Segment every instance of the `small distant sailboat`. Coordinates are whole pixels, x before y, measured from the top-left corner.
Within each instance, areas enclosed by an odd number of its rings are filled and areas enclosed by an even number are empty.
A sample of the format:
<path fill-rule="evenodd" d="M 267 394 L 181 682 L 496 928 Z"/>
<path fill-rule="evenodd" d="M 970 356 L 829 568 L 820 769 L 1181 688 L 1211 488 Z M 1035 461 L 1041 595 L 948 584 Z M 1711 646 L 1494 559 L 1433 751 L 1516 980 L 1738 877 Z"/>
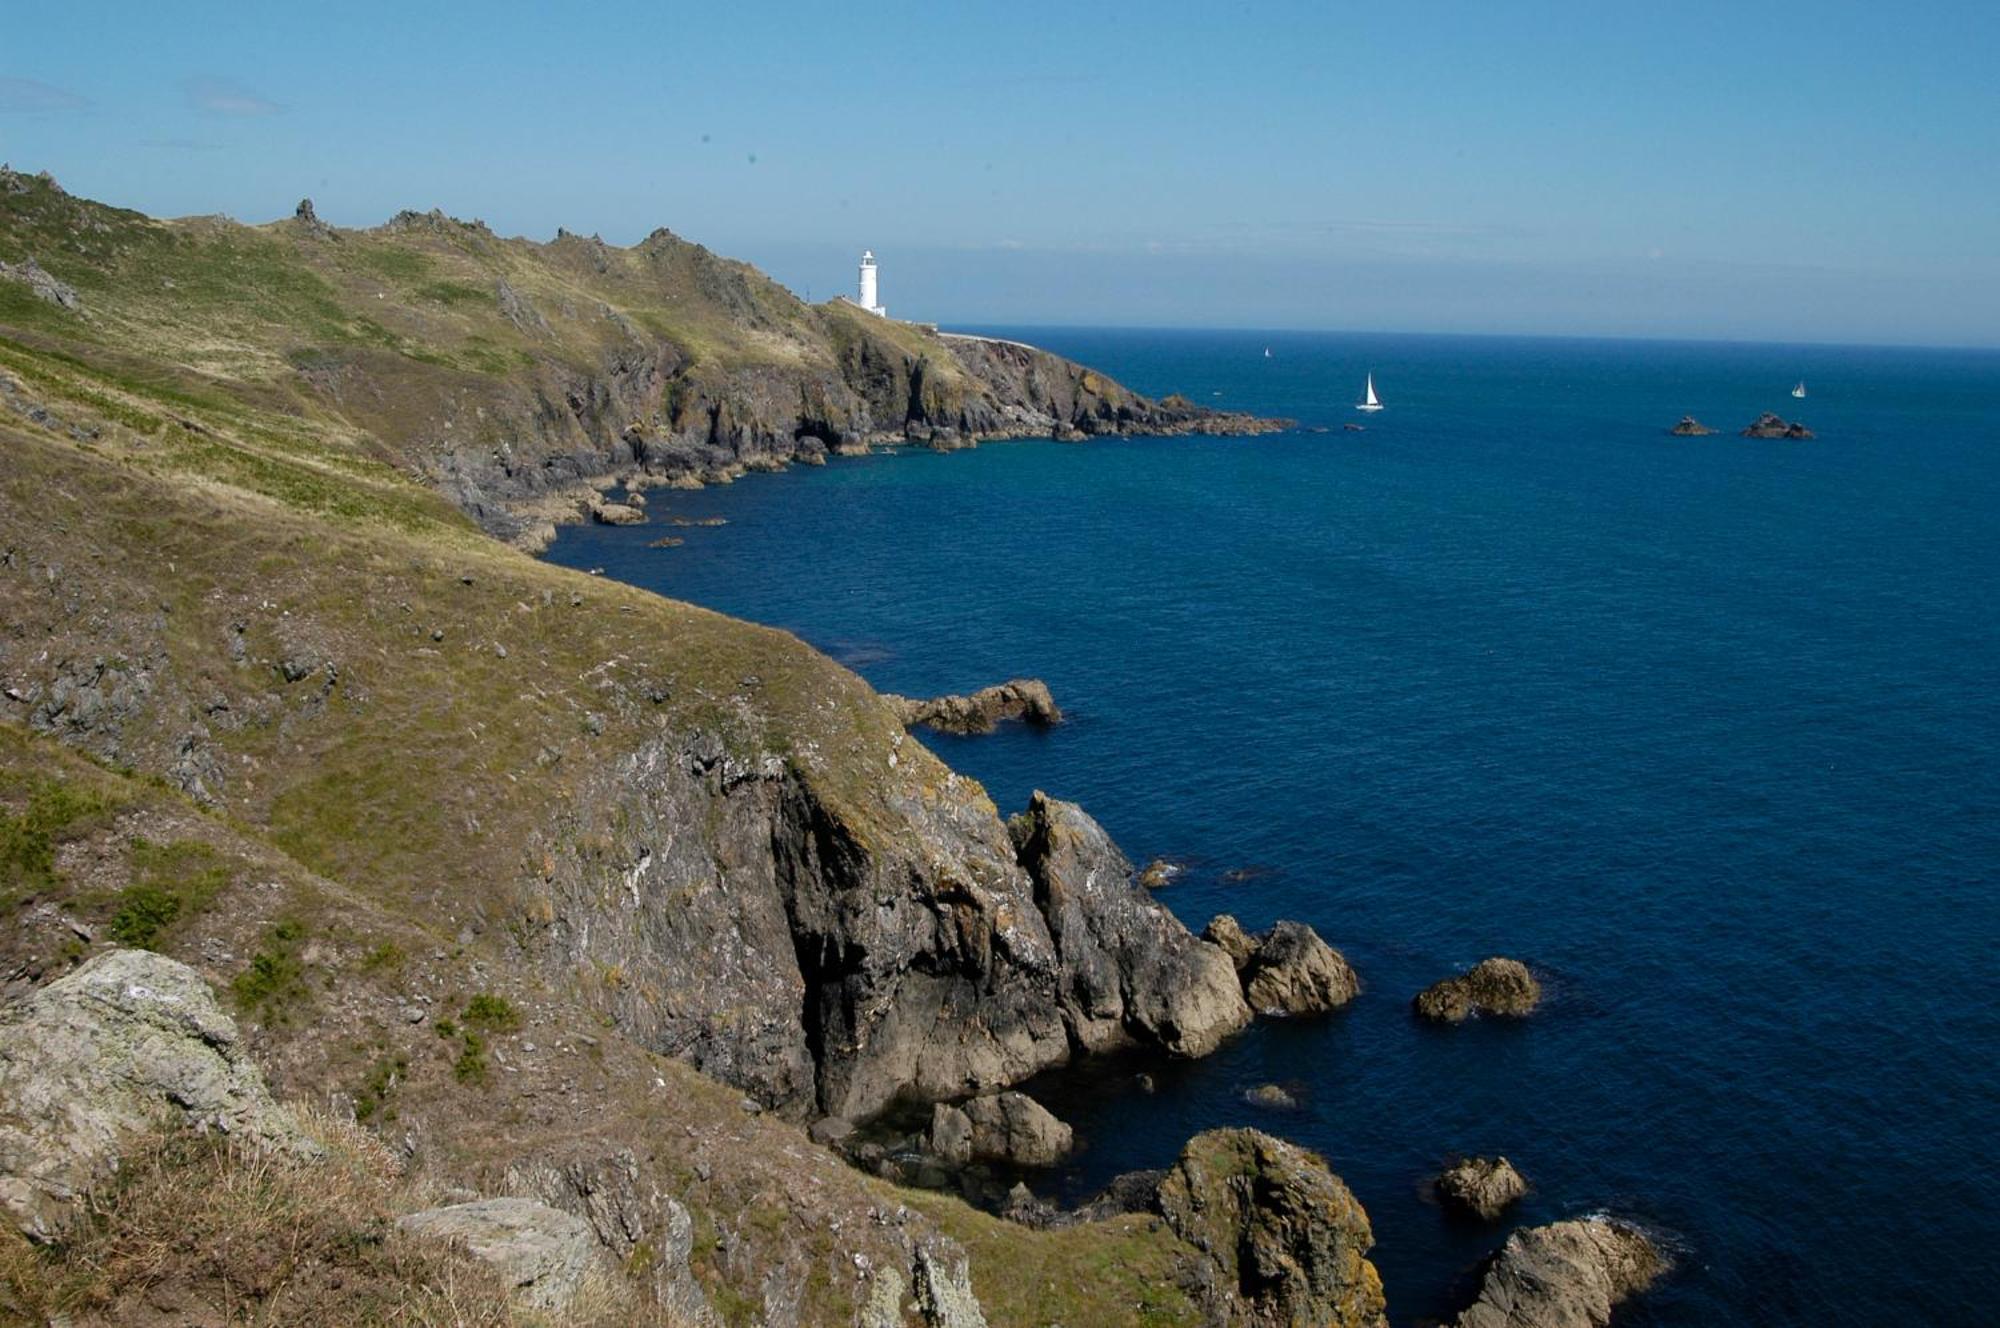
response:
<path fill-rule="evenodd" d="M 1263 352 L 1263 357 L 1267 359 L 1272 358 L 1272 352 L 1270 348 L 1266 347 Z"/>
<path fill-rule="evenodd" d="M 1366 412 L 1373 412 L 1380 411 L 1383 407 L 1377 396 L 1372 380 L 1372 371 L 1367 376 L 1364 399 L 1356 405 L 1355 409 Z"/>
<path fill-rule="evenodd" d="M 1807 390 L 1805 385 L 1801 379 L 1791 391 L 1791 397 L 1804 399 L 1807 395 Z"/>

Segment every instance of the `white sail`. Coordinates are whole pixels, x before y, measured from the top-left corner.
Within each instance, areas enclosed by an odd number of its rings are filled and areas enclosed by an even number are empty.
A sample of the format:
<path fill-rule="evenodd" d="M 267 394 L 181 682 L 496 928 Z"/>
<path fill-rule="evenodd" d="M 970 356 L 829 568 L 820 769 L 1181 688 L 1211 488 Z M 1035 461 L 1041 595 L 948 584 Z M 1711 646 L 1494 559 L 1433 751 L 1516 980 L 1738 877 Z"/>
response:
<path fill-rule="evenodd" d="M 1805 385 L 1801 379 L 1796 385 L 1792 391 L 1791 395 L 1795 398 L 1802 398 L 1806 397 L 1807 393 Z"/>
<path fill-rule="evenodd" d="M 1371 372 L 1367 375 L 1364 400 L 1357 405 L 1356 409 L 1364 411 L 1375 411 L 1383 409 L 1374 389 Z"/>

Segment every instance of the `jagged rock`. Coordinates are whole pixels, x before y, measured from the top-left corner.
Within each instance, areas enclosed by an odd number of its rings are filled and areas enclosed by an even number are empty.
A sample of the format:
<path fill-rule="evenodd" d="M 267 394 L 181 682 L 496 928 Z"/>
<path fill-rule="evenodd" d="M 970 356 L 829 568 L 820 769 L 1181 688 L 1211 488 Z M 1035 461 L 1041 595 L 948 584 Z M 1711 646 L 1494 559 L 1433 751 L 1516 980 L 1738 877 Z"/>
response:
<path fill-rule="evenodd" d="M 988 1328 L 982 1307 L 972 1291 L 968 1263 L 964 1250 L 953 1241 L 941 1239 L 918 1248 L 915 1261 L 915 1286 L 917 1303 L 927 1328 Z"/>
<path fill-rule="evenodd" d="M 1179 1055 L 1204 1056 L 1251 1017 L 1229 957 L 1217 947 L 1195 939 L 1176 918 L 1133 881 L 1132 867 L 1101 827 L 1079 807 L 1034 792 L 1027 810 L 1007 824 L 1020 859 L 1034 884 L 1034 897 L 1055 944 L 1060 966 L 1060 1008 L 1072 1042 L 1092 1052 L 1133 1042 L 1154 1044 Z"/>
<path fill-rule="evenodd" d="M 1320 1014 L 1344 1006 L 1358 994 L 1361 984 L 1342 954 L 1327 945 L 1309 925 L 1283 920 L 1258 938 L 1256 948 L 1239 971 L 1249 1005 L 1260 1014 Z"/>
<path fill-rule="evenodd" d="M 1714 434 L 1718 431 L 1703 424 L 1691 415 L 1686 415 L 1669 431 L 1676 436 L 1706 436 Z"/>
<path fill-rule="evenodd" d="M 1243 930 L 1239 922 L 1231 915 L 1224 914 L 1213 917 L 1202 934 L 1203 939 L 1221 948 L 1239 971 L 1247 964 L 1257 948 L 1257 941 Z"/>
<path fill-rule="evenodd" d="M 944 1160 L 961 1165 L 970 1161 L 996 1161 L 1015 1166 L 1038 1167 L 1053 1165 L 1069 1152 L 1074 1142 L 1071 1128 L 1025 1094 L 1010 1091 L 971 1099 L 959 1105 L 935 1104 L 928 1138 L 931 1151 Z"/>
<path fill-rule="evenodd" d="M 15 280 L 28 286 L 31 292 L 39 298 L 71 311 L 81 311 L 83 302 L 74 288 L 52 276 L 31 257 L 21 263 L 12 265 L 0 261 L 0 277 Z"/>
<path fill-rule="evenodd" d="M 1475 1157 L 1462 1160 L 1449 1167 L 1435 1179 L 1434 1188 L 1441 1201 L 1449 1206 L 1488 1221 L 1498 1218 L 1503 1211 L 1527 1193 L 1527 1182 L 1505 1157 L 1488 1159 Z"/>
<path fill-rule="evenodd" d="M 301 200 L 295 211 L 294 218 L 307 233 L 317 238 L 328 239 L 338 238 L 334 229 L 317 217 L 312 200 L 308 197 Z"/>
<path fill-rule="evenodd" d="M 217 1129 L 256 1145 L 310 1158 L 320 1151 L 289 1112 L 277 1105 L 240 1043 L 238 1031 L 196 971 L 163 956 L 141 950 L 112 950 L 36 991 L 0 1015 L 0 1208 L 33 1239 L 52 1240 L 76 1213 L 91 1187 L 115 1170 L 124 1148 L 165 1124 Z"/>
<path fill-rule="evenodd" d="M 1515 1232 L 1489 1266 L 1476 1301 L 1454 1320 L 1455 1328 L 1607 1328 L 1614 1307 L 1651 1285 L 1667 1269 L 1668 1262 L 1656 1245 L 1634 1226 L 1598 1215 Z"/>
<path fill-rule="evenodd" d="M 504 278 L 496 282 L 495 293 L 501 313 L 519 330 L 533 334 L 545 336 L 550 335 L 551 329 L 546 319 L 526 297 L 522 295 Z"/>
<path fill-rule="evenodd" d="M 397 1219 L 398 1228 L 412 1234 L 451 1241 L 494 1267 L 511 1282 L 516 1297 L 529 1307 L 558 1311 L 570 1305 L 599 1266 L 600 1253 L 589 1224 L 582 1219 L 531 1199 L 502 1197 L 421 1211 Z"/>
<path fill-rule="evenodd" d="M 1002 684 L 986 687 L 969 696 L 947 695 L 921 701 L 893 695 L 883 696 L 907 726 L 921 724 L 941 732 L 963 735 L 991 733 L 1001 720 L 1018 719 L 1040 728 L 1061 724 L 1063 717 L 1046 684 L 1036 679 L 1014 679 Z"/>
<path fill-rule="evenodd" d="M 1794 439 L 1798 440 L 1813 439 L 1813 434 L 1802 422 L 1788 422 L 1772 412 L 1762 412 L 1754 422 L 1741 431 L 1742 437 L 1760 439 Z"/>
<path fill-rule="evenodd" d="M 1161 858 L 1155 858 L 1141 870 L 1137 883 L 1149 890 L 1155 890 L 1166 887 L 1183 869 L 1180 864 Z"/>
<path fill-rule="evenodd" d="M 1379 1275 L 1366 1257 L 1374 1237 L 1365 1211 L 1337 1176 L 1313 1153 L 1253 1129 L 1207 1131 L 1191 1140 L 1158 1188 L 1156 1203 L 1169 1228 L 1208 1257 L 1203 1295 L 1215 1320 L 1261 1324 L 1309 1324 L 1325 1328 L 1386 1328 L 1385 1303 Z M 1232 1313 L 1235 1298 L 1248 1302 L 1249 1314 Z"/>
<path fill-rule="evenodd" d="M 1529 1014 L 1539 1005 L 1541 986 L 1524 964 L 1502 956 L 1485 959 L 1464 974 L 1438 981 L 1417 996 L 1413 1003 L 1417 1013 L 1426 1018 L 1457 1024 L 1479 1012 L 1518 1017 Z"/>

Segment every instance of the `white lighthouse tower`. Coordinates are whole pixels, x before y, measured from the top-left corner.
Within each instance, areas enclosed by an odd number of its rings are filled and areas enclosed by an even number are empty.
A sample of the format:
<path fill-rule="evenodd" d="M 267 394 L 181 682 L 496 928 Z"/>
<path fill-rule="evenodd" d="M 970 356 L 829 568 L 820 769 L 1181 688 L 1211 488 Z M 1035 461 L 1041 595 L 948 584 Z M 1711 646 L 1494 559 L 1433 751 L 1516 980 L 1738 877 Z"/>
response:
<path fill-rule="evenodd" d="M 886 308 L 878 303 L 878 277 L 876 261 L 872 251 L 865 251 L 860 260 L 859 271 L 858 304 L 863 310 L 886 318 Z"/>

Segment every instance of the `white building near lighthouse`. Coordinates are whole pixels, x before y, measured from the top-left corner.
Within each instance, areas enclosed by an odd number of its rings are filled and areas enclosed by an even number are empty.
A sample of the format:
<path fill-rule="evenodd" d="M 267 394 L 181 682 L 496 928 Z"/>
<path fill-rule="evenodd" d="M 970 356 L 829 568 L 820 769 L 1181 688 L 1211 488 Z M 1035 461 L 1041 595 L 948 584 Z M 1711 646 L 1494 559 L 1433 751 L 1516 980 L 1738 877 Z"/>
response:
<path fill-rule="evenodd" d="M 864 251 L 859 264 L 858 305 L 867 312 L 886 318 L 886 308 L 878 303 L 878 272 L 875 258 L 871 251 Z"/>

